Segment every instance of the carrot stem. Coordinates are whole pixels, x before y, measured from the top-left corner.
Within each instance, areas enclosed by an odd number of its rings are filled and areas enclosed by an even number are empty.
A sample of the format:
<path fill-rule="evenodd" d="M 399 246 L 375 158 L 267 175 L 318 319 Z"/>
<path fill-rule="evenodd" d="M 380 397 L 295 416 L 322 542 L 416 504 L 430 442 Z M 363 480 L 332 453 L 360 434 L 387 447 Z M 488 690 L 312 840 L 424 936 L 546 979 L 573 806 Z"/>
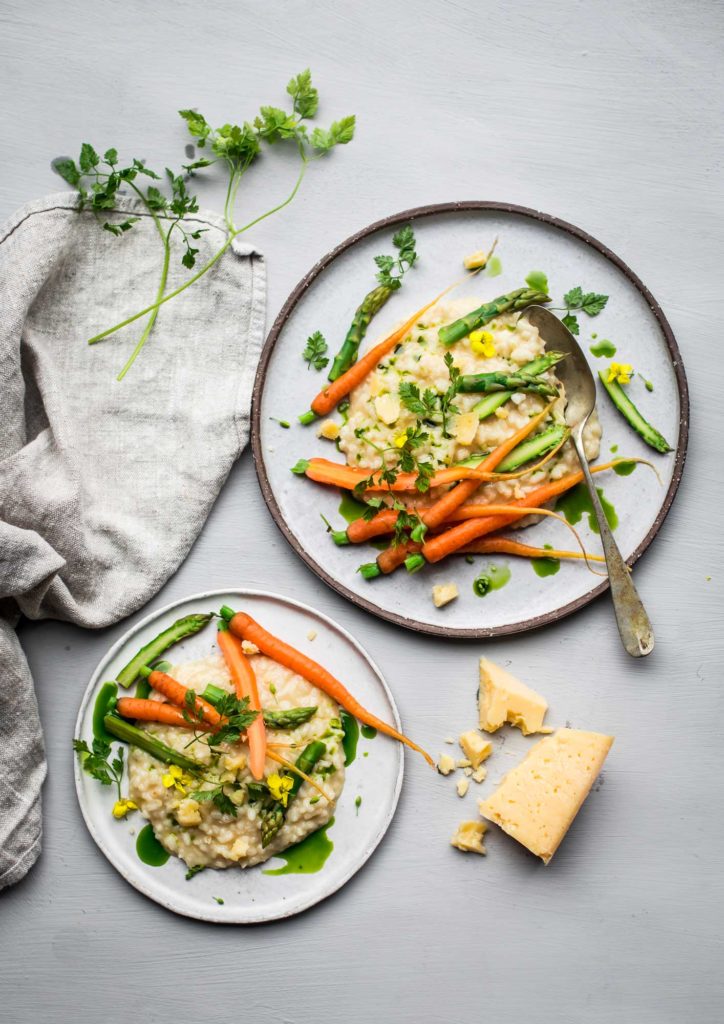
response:
<path fill-rule="evenodd" d="M 434 762 L 430 755 L 407 737 L 363 707 L 341 682 L 323 667 L 290 645 L 271 634 L 245 612 L 234 613 L 227 605 L 220 610 L 221 616 L 229 622 L 229 627 L 236 637 L 253 642 L 262 653 L 298 674 L 327 694 L 352 715 L 364 723 L 403 743 L 420 754 L 434 767 Z"/>

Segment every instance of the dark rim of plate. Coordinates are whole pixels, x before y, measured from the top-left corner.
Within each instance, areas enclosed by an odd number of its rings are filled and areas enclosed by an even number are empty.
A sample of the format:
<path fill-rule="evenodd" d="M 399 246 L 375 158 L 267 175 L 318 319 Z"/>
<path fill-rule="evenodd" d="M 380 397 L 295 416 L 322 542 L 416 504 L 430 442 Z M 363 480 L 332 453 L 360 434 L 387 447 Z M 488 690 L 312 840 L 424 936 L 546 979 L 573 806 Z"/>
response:
<path fill-rule="evenodd" d="M 262 451 L 260 426 L 262 394 L 269 362 L 275 345 L 293 310 L 315 280 L 332 262 L 362 239 L 386 228 L 436 215 L 469 211 L 490 211 L 508 213 L 535 220 L 563 231 L 591 246 L 618 268 L 641 293 L 658 324 L 669 350 L 676 379 L 680 406 L 679 428 L 672 479 L 663 503 L 648 533 L 626 562 L 632 567 L 649 546 L 666 518 L 680 484 L 686 456 L 689 426 L 689 402 L 687 382 L 678 346 L 670 326 L 661 308 L 649 290 L 623 260 L 602 243 L 585 231 L 561 219 L 527 207 L 494 201 L 471 200 L 428 205 L 403 211 L 375 222 L 352 235 L 320 259 L 291 292 L 272 326 L 262 351 L 253 389 L 252 404 L 252 453 L 263 497 L 277 526 L 293 549 L 315 574 L 338 594 L 377 617 L 417 632 L 440 637 L 477 640 L 521 633 L 553 623 L 582 608 L 608 590 L 608 582 L 604 581 L 582 596 L 558 609 L 524 621 L 490 628 L 466 629 L 421 622 L 381 608 L 373 602 L 355 593 L 336 580 L 305 551 L 284 520 L 269 483 Z"/>

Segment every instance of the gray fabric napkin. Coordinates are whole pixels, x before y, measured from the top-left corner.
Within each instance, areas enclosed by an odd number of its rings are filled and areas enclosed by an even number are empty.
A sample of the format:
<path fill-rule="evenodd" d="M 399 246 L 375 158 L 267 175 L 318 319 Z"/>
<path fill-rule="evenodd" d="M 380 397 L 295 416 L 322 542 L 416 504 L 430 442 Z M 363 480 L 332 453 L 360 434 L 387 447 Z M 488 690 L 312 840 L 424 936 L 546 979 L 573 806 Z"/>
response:
<path fill-rule="evenodd" d="M 41 840 L 41 788 L 46 771 L 41 730 L 31 676 L 14 629 L 21 613 L 33 619 L 57 618 L 91 628 L 107 626 L 141 607 L 179 566 L 200 530 L 231 467 L 248 440 L 251 388 L 263 336 L 265 315 L 265 270 L 260 254 L 238 240 L 200 282 L 162 308 L 149 341 L 123 382 L 115 380 L 144 328 L 142 319 L 102 343 L 88 347 L 86 339 L 153 301 L 161 269 L 162 250 L 154 224 L 138 201 L 122 198 L 108 220 L 140 217 L 134 228 L 118 239 L 105 231 L 90 212 L 78 212 L 74 193 L 50 195 L 19 210 L 0 231 L 0 889 L 19 880 L 36 860 Z M 197 243 L 199 268 L 226 238 L 222 219 L 198 213 L 193 226 L 207 229 Z M 175 252 L 168 287 L 175 287 L 190 276 Z"/>

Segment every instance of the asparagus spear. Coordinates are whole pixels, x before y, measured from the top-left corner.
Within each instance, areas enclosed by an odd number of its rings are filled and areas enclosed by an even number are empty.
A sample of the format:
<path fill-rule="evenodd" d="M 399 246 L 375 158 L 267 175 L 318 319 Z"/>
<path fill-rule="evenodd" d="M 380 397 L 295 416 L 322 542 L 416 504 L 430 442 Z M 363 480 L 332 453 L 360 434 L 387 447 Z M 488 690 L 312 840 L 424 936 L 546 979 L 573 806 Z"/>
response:
<path fill-rule="evenodd" d="M 527 288 L 522 288 L 498 297 L 450 324 L 443 326 L 438 333 L 439 340 L 447 345 L 451 345 L 494 319 L 502 313 L 520 311 L 531 305 L 550 302 L 549 296 L 542 292 Z"/>
<path fill-rule="evenodd" d="M 118 674 L 116 678 L 119 685 L 127 688 L 137 679 L 141 668 L 149 665 L 171 646 L 179 641 L 200 631 L 212 618 L 212 612 L 202 614 L 191 614 L 176 621 L 140 650 Z"/>
<path fill-rule="evenodd" d="M 204 766 L 200 763 L 168 746 L 149 733 L 135 726 L 115 714 L 107 714 L 104 718 L 104 726 L 107 731 L 118 739 L 144 750 L 165 764 L 173 764 L 187 771 L 203 771 Z"/>
<path fill-rule="evenodd" d="M 397 257 L 387 256 L 377 256 L 374 261 L 379 269 L 377 274 L 378 286 L 367 294 L 357 309 L 345 339 L 333 362 L 328 378 L 331 383 L 348 370 L 356 361 L 360 345 L 365 335 L 371 320 L 387 301 L 393 293 L 400 288 L 404 274 L 416 263 L 415 238 L 411 225 L 407 224 L 394 234 L 393 243 L 398 251 Z"/>
<path fill-rule="evenodd" d="M 489 394 L 473 407 L 481 421 L 494 413 L 496 409 L 504 405 L 512 396 L 512 390 Z M 549 352 L 521 367 L 521 371 L 535 377 L 542 374 L 565 357 L 565 353 Z"/>
<path fill-rule="evenodd" d="M 564 425 L 555 425 L 522 442 L 517 446 L 510 453 L 497 467 L 498 472 L 512 472 L 534 459 L 544 455 L 563 441 L 570 432 Z"/>
<path fill-rule="evenodd" d="M 480 392 L 487 394 L 494 392 L 505 392 L 524 391 L 549 396 L 557 394 L 557 387 L 542 381 L 530 374 L 520 371 L 515 373 L 492 372 L 464 375 L 460 377 L 458 390 L 463 393 Z"/>
<path fill-rule="evenodd" d="M 352 322 L 344 341 L 332 364 L 328 377 L 329 381 L 334 381 L 351 367 L 356 360 L 360 345 L 365 336 L 368 327 L 371 320 L 384 305 L 393 293 L 393 289 L 385 285 L 379 285 L 367 294 L 355 312 Z"/>
<path fill-rule="evenodd" d="M 649 446 L 662 453 L 666 453 L 672 450 L 665 438 L 645 419 L 628 395 L 617 381 L 608 381 L 608 371 L 599 371 L 599 376 L 603 385 L 617 409 L 627 421 Z"/>
<path fill-rule="evenodd" d="M 263 719 L 266 726 L 273 729 L 292 729 L 310 720 L 318 710 L 316 706 L 301 706 L 288 709 L 263 709 Z M 227 696 L 227 692 L 212 684 L 208 684 L 200 696 L 209 703 L 215 706 Z"/>
<path fill-rule="evenodd" d="M 262 807 L 260 815 L 262 846 L 266 848 L 283 826 L 286 809 L 280 802 L 268 800 L 268 790 L 266 796 L 262 798 Z M 296 767 L 306 774 L 310 774 L 316 764 L 326 754 L 326 746 L 322 741 L 316 740 L 306 746 L 296 761 Z M 294 775 L 292 786 L 288 793 L 287 808 L 297 794 L 304 780 L 300 775 Z M 248 790 L 250 798 L 254 799 L 254 793 L 259 791 L 250 789 L 253 784 L 249 784 Z"/>

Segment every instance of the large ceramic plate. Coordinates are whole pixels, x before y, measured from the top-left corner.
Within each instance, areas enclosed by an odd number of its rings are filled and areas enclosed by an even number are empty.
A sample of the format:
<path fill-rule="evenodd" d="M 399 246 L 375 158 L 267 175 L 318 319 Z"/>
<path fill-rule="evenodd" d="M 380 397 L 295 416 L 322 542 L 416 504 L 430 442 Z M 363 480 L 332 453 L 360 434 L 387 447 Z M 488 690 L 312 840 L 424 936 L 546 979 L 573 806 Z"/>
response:
<path fill-rule="evenodd" d="M 278 857 L 250 869 L 207 870 L 186 881 L 184 864 L 173 856 L 161 867 L 147 866 L 136 853 L 136 837 L 145 822 L 138 812 L 119 822 L 110 815 L 116 794 L 83 772 L 76 757 L 75 772 L 76 789 L 84 819 L 94 840 L 119 873 L 138 890 L 170 910 L 197 919 L 225 923 L 256 923 L 290 916 L 312 906 L 340 888 L 363 866 L 386 832 L 397 805 L 403 774 L 402 746 L 380 735 L 371 740 L 360 736 L 356 759 L 348 766 L 343 790 L 335 810 L 334 823 L 326 834 L 335 847 L 318 873 L 269 876 L 263 872 L 286 866 Z M 324 665 L 331 666 L 363 704 L 380 717 L 401 728 L 393 698 L 379 670 L 359 644 L 346 631 L 325 616 L 300 603 L 269 593 L 233 589 L 194 595 L 151 614 L 127 633 L 104 657 L 93 674 L 79 710 L 75 735 L 91 743 L 94 700 L 102 682 L 113 678 L 136 651 L 174 621 L 192 612 L 217 611 L 223 603 L 246 611 L 269 629 Z M 212 625 L 171 649 L 168 656 L 179 661 L 205 657 L 216 647 Z M 315 639 L 307 639 L 309 631 L 317 631 Z"/>
<path fill-rule="evenodd" d="M 480 600 L 471 587 L 482 566 L 506 561 L 498 556 L 472 565 L 457 557 L 412 576 L 403 571 L 367 583 L 354 569 L 375 556 L 375 551 L 335 547 L 323 529 L 320 513 L 339 526 L 339 494 L 289 473 L 296 460 L 313 456 L 338 457 L 330 443 L 317 438 L 314 427 L 302 427 L 295 422 L 324 381 L 324 375 L 307 370 L 300 356 L 308 334 L 321 329 L 335 352 L 361 298 L 372 280 L 374 255 L 391 250 L 390 238 L 397 225 L 413 221 L 421 260 L 405 280 L 404 287 L 374 319 L 366 344 L 376 341 L 461 274 L 462 255 L 488 246 L 497 235 L 503 272 L 495 278 L 482 276 L 463 286 L 476 296 L 488 299 L 519 286 L 532 269 L 546 271 L 555 305 L 574 286 L 611 295 L 606 309 L 593 320 L 581 314 L 581 343 L 588 354 L 592 332 L 617 344 L 617 358 L 632 364 L 655 384 L 650 394 L 637 377 L 630 392 L 675 449 L 665 457 L 651 451 L 630 429 L 603 394 L 597 403 L 603 427 L 602 456 L 617 445 L 620 455 L 652 457 L 663 483 L 642 466 L 629 478 L 607 473 L 603 485 L 620 518 L 616 538 L 630 565 L 647 549 L 664 519 L 678 487 L 686 452 L 688 413 L 686 380 L 676 343 L 662 311 L 640 280 L 606 247 L 576 227 L 535 211 L 497 203 L 467 202 L 410 210 L 372 225 L 341 244 L 317 264 L 291 294 L 275 322 L 263 352 L 255 384 L 253 407 L 253 451 L 263 494 L 274 519 L 295 551 L 319 577 L 352 602 L 389 621 L 431 634 L 475 638 L 515 633 L 555 621 L 588 603 L 609 586 L 576 563 L 562 564 L 558 573 L 541 579 L 523 560 L 509 560 L 511 582 Z M 571 542 L 554 520 L 548 520 L 524 533 L 527 543 Z M 459 585 L 460 597 L 442 610 L 433 608 L 431 586 L 453 580 Z M 599 550 L 584 517 L 580 525 L 588 550 Z M 608 363 L 589 354 L 594 371 Z M 291 421 L 291 429 L 281 428 L 278 420 Z"/>

